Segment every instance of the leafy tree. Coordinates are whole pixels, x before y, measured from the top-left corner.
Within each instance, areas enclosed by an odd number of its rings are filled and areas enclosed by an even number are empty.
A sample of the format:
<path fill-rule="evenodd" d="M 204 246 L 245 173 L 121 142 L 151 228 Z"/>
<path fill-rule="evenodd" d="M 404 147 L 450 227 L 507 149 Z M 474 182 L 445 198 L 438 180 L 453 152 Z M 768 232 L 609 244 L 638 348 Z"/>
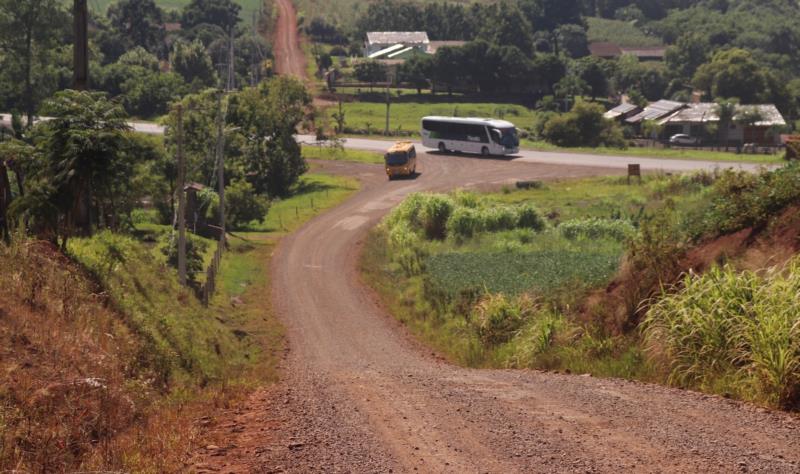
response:
<path fill-rule="evenodd" d="M 542 134 L 546 140 L 556 145 L 565 147 L 572 146 L 596 147 L 600 146 L 617 147 L 624 147 L 625 143 L 622 131 L 618 124 L 603 117 L 605 110 L 600 104 L 577 101 L 569 113 L 555 116 L 546 123 Z"/>
<path fill-rule="evenodd" d="M 693 77 L 698 67 L 707 61 L 711 50 L 711 46 L 706 36 L 700 33 L 695 32 L 685 34 L 680 37 L 675 45 L 669 47 L 666 52 L 665 60 L 668 68 L 681 78 L 688 81 Z"/>
<path fill-rule="evenodd" d="M 39 102 L 42 98 L 40 85 L 36 79 L 36 70 L 45 67 L 52 57 L 49 53 L 59 39 L 59 35 L 67 23 L 65 13 L 60 2 L 56 0 L 0 0 L 0 50 L 3 69 L 13 70 L 12 80 L 23 84 L 21 93 L 22 101 L 29 125 L 33 123 L 33 118 Z"/>
<path fill-rule="evenodd" d="M 138 117 L 149 118 L 160 116 L 167 113 L 170 103 L 178 99 L 187 92 L 188 88 L 182 77 L 174 73 L 166 73 L 152 72 L 139 77 L 132 78 L 124 82 L 121 87 L 122 91 L 122 98 L 126 109 L 129 113 Z"/>
<path fill-rule="evenodd" d="M 107 13 L 111 25 L 116 31 L 118 40 L 124 41 L 125 49 L 138 46 L 160 57 L 164 54 L 165 46 L 164 13 L 154 0 L 120 0 L 109 7 Z"/>
<path fill-rule="evenodd" d="M 359 62 L 355 67 L 355 76 L 360 81 L 369 83 L 371 88 L 374 83 L 386 81 L 387 73 L 386 68 L 380 63 L 376 61 L 370 60 L 368 61 Z"/>
<path fill-rule="evenodd" d="M 428 55 L 415 55 L 410 58 L 399 67 L 398 74 L 400 82 L 408 82 L 414 85 L 417 89 L 417 93 L 420 94 L 423 88 L 427 88 L 429 85 L 428 79 L 432 77 L 434 59 Z"/>
<path fill-rule="evenodd" d="M 570 98 L 574 101 L 576 96 L 584 95 L 590 91 L 590 87 L 585 81 L 575 74 L 568 74 L 561 79 L 555 86 L 555 90 L 557 95 L 564 98 Z"/>
<path fill-rule="evenodd" d="M 213 63 L 211 58 L 203 44 L 198 39 L 191 42 L 176 41 L 170 56 L 170 61 L 173 71 L 183 77 L 186 83 L 192 84 L 194 90 L 198 90 L 203 87 L 214 86 L 217 82 L 217 78 Z"/>
<path fill-rule="evenodd" d="M 231 0 L 193 0 L 184 7 L 181 17 L 181 22 L 184 28 L 193 28 L 199 25 L 205 24 L 214 25 L 220 27 L 223 31 L 228 32 L 232 31 L 239 21 L 239 15 L 241 8 L 239 4 Z"/>
<path fill-rule="evenodd" d="M 711 61 L 700 66 L 694 76 L 693 83 L 697 88 L 705 91 L 713 97 L 734 97 L 745 103 L 754 103 L 766 87 L 766 78 L 764 72 L 755 60 L 750 52 L 743 49 L 733 48 L 728 50 L 719 51 L 713 55 Z"/>
<path fill-rule="evenodd" d="M 248 182 L 244 180 L 236 180 L 226 186 L 225 192 L 226 226 L 232 229 L 236 229 L 246 225 L 255 220 L 260 222 L 265 218 L 269 207 L 269 203 L 265 197 L 257 195 L 252 185 Z"/>
<path fill-rule="evenodd" d="M 735 99 L 718 99 L 714 110 L 719 119 L 718 122 L 718 132 L 720 136 L 720 139 L 725 145 L 726 150 L 729 145 L 729 141 L 730 129 L 734 122 L 738 104 Z"/>
<path fill-rule="evenodd" d="M 530 57 L 533 53 L 533 38 L 532 33 L 533 29 L 530 23 L 515 4 L 507 3 L 501 3 L 498 7 L 497 11 L 490 21 L 485 21 L 484 27 L 480 35 L 481 38 L 492 44 L 508 46 L 515 46 L 520 49 L 523 53 Z"/>
<path fill-rule="evenodd" d="M 606 96 L 609 92 L 610 85 L 608 78 L 608 61 L 600 58 L 590 56 L 582 58 L 575 63 L 575 71 L 579 78 L 587 84 L 590 96 L 593 98 Z"/>
<path fill-rule="evenodd" d="M 62 246 L 66 245 L 67 239 L 77 231 L 87 236 L 98 223 L 112 228 L 120 223 L 117 216 L 125 210 L 124 197 L 127 193 L 136 153 L 131 153 L 127 133 L 126 113 L 119 105 L 107 100 L 103 94 L 68 90 L 59 93 L 45 104 L 45 112 L 54 119 L 38 124 L 34 130 L 36 147 L 34 159 L 26 164 L 26 186 L 29 190 L 24 196 L 14 201 L 11 211 L 14 215 L 27 221 L 37 233 L 54 241 L 61 239 Z"/>
<path fill-rule="evenodd" d="M 561 50 L 565 54 L 573 58 L 580 58 L 589 55 L 587 31 L 583 26 L 575 24 L 567 24 L 559 27 L 556 31 L 556 37 Z"/>

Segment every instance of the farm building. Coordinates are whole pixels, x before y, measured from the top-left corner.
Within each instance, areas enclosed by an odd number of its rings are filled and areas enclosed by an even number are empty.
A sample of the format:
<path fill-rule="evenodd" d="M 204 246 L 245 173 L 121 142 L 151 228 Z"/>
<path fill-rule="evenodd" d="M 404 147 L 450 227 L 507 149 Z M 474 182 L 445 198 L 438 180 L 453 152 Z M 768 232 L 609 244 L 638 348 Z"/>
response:
<path fill-rule="evenodd" d="M 621 121 L 640 113 L 642 109 L 634 104 L 628 103 L 623 103 L 611 109 L 604 114 L 604 118 L 611 120 L 617 120 Z"/>
<path fill-rule="evenodd" d="M 615 43 L 607 42 L 594 42 L 589 44 L 589 50 L 591 55 L 597 57 L 605 59 L 615 59 L 626 54 L 635 56 L 641 61 L 663 61 L 666 53 L 666 47 L 661 46 L 647 47 L 620 46 Z"/>
<path fill-rule="evenodd" d="M 666 100 L 659 100 L 648 105 L 640 112 L 625 119 L 625 123 L 632 125 L 638 125 L 647 120 L 661 120 L 688 106 L 684 103 Z"/>
<path fill-rule="evenodd" d="M 422 53 L 427 53 L 430 45 L 430 41 L 426 32 L 368 32 L 365 47 L 365 56 L 374 59 L 399 59 L 398 57 L 412 52 L 415 50 Z"/>
<path fill-rule="evenodd" d="M 758 105 L 738 105 L 727 135 L 728 142 L 742 144 L 751 143 L 763 146 L 775 146 L 780 145 L 780 134 L 778 129 L 786 125 L 785 119 L 773 104 L 760 104 Z M 660 120 L 660 124 L 664 126 L 664 135 L 685 134 L 697 137 L 704 137 L 708 132 L 708 124 L 718 124 L 720 119 L 717 113 L 717 103 L 698 103 L 691 104 Z"/>

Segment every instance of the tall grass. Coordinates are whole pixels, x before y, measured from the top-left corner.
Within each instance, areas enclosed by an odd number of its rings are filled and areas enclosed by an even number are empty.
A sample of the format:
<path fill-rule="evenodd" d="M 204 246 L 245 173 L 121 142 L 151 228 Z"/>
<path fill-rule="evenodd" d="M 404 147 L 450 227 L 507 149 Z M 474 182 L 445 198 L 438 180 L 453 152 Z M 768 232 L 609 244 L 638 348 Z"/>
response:
<path fill-rule="evenodd" d="M 797 407 L 800 402 L 800 258 L 796 258 L 784 268 L 772 268 L 762 273 L 736 271 L 729 266 L 715 268 L 701 276 L 690 274 L 684 279 L 682 289 L 674 294 L 666 294 L 652 306 L 643 322 L 642 328 L 650 355 L 670 367 L 670 381 L 678 385 L 720 392 L 732 392 L 738 396 L 785 408 Z"/>

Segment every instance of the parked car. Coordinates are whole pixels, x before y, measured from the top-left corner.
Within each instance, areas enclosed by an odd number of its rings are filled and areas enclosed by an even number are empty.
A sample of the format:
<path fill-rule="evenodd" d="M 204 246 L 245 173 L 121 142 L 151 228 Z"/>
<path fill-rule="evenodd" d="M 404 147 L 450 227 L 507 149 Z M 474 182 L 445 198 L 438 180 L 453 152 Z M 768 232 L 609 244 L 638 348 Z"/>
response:
<path fill-rule="evenodd" d="M 669 142 L 671 145 L 686 146 L 694 146 L 700 144 L 700 139 L 686 134 L 677 134 L 670 137 Z"/>

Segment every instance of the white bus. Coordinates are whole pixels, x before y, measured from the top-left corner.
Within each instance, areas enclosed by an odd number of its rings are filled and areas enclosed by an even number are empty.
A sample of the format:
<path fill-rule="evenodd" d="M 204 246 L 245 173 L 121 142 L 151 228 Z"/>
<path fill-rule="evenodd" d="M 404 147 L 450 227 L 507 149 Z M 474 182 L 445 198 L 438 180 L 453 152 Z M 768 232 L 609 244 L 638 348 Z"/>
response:
<path fill-rule="evenodd" d="M 453 152 L 461 152 L 479 154 L 486 156 L 515 154 L 519 152 L 519 139 L 514 124 L 506 121 L 480 118 L 463 118 L 430 116 L 422 118 L 421 129 L 422 142 L 425 147 L 437 149 L 442 153 Z"/>

